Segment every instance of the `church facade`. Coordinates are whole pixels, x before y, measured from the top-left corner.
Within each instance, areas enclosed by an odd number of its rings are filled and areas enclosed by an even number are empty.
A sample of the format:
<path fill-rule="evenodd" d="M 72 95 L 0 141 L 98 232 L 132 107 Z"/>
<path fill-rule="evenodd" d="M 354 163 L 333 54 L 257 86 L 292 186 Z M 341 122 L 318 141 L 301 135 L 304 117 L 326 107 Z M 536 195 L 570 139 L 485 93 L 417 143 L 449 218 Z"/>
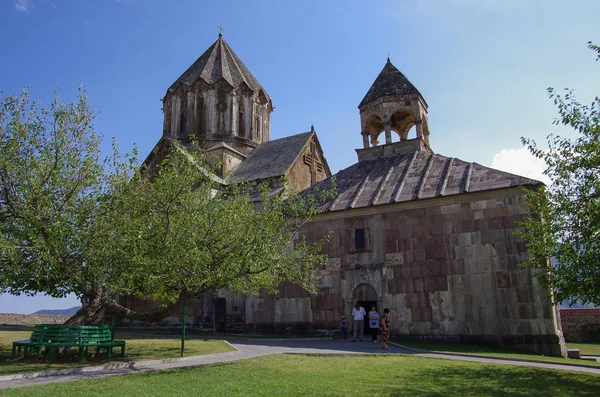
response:
<path fill-rule="evenodd" d="M 329 258 L 325 267 L 319 270 L 318 294 L 311 294 L 291 284 L 282 285 L 277 295 L 231 296 L 222 291 L 195 302 L 190 315 L 200 318 L 209 318 L 223 329 L 234 327 L 247 329 L 306 332 L 338 329 L 341 317 L 349 315 L 356 302 L 366 307 L 389 308 L 392 334 L 419 337 L 492 343 L 552 355 L 565 355 L 558 311 L 550 302 L 549 292 L 539 284 L 532 270 L 518 267 L 527 254 L 525 242 L 515 236 L 515 223 L 529 214 L 522 190 L 540 187 L 540 182 L 433 152 L 430 146 L 427 103 L 421 94 L 389 60 L 359 105 L 360 125 L 356 163 L 332 176 L 314 130 L 270 141 L 271 98 L 220 35 L 217 41 L 169 88 L 164 99 L 165 118 L 162 137 L 146 161 L 150 164 L 158 163 L 175 140 L 186 143 L 191 133 L 198 138 L 209 156 L 223 164 L 218 176 L 224 184 L 269 181 L 274 191 L 283 191 L 279 179 L 285 176 L 293 188 L 308 194 L 314 189 L 328 186 L 334 176 L 338 187 L 334 198 L 322 204 L 321 211 L 303 231 L 307 239 L 319 239 L 331 233 L 331 238 L 324 248 Z M 128 301 L 124 303 L 142 308 L 143 302 Z M 412 128 L 417 136 L 408 136 Z"/>

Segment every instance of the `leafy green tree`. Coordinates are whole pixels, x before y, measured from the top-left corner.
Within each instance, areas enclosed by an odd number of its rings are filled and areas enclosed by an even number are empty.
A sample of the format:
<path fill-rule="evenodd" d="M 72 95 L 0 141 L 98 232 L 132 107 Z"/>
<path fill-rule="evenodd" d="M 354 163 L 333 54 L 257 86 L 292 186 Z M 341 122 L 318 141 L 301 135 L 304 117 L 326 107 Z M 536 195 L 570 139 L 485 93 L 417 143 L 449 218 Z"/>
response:
<path fill-rule="evenodd" d="M 197 147 L 185 148 L 177 144 L 174 150 L 162 161 L 156 173 L 141 169 L 123 188 L 118 197 L 119 217 L 109 218 L 117 223 L 108 229 L 119 230 L 107 241 L 106 262 L 119 267 L 118 272 L 128 273 L 131 277 L 114 280 L 115 292 L 152 300 L 166 304 L 200 296 L 223 289 L 231 293 L 256 294 L 263 290 L 274 292 L 283 281 L 290 281 L 310 291 L 315 289 L 315 270 L 327 259 L 321 254 L 323 241 L 307 242 L 299 233 L 304 222 L 317 212 L 317 201 L 326 198 L 313 196 L 303 200 L 296 193 L 287 196 L 271 195 L 268 185 L 250 187 L 245 185 L 223 186 L 211 178 L 210 165 L 206 163 L 201 150 Z M 120 309 L 119 314 L 128 315 L 127 309 Z M 331 192 L 327 191 L 320 194 L 327 197 Z"/>
<path fill-rule="evenodd" d="M 282 281 L 291 281 L 309 290 L 314 290 L 314 269 L 322 263 L 321 242 L 305 242 L 297 233 L 316 211 L 316 197 L 309 198 L 270 196 L 268 187 L 262 186 L 262 204 L 256 205 L 256 189 L 261 187 L 223 186 L 217 183 L 198 147 L 184 148 L 178 145 L 159 167 L 149 170 L 139 166 L 135 156 L 120 156 L 117 151 L 110 159 L 102 159 L 100 149 L 101 136 L 94 131 L 93 114 L 81 89 L 77 103 L 66 104 L 56 97 L 48 109 L 31 102 L 26 89 L 21 95 L 5 98 L 0 105 L 0 293 L 23 294 L 45 293 L 56 298 L 74 292 L 87 303 L 68 321 L 74 324 L 97 323 L 108 313 L 141 320 L 156 320 L 175 312 L 181 300 L 224 289 L 237 293 L 256 293 L 260 290 L 274 291 Z M 162 310 L 145 313 L 136 313 L 118 304 L 116 294 L 152 299 L 164 305 Z"/>
<path fill-rule="evenodd" d="M 554 123 L 571 127 L 577 134 L 575 140 L 548 135 L 548 149 L 540 149 L 532 139 L 521 138 L 533 155 L 544 160 L 548 167 L 545 173 L 552 181 L 551 186 L 534 191 L 527 191 L 527 197 L 531 215 L 520 224 L 520 236 L 526 239 L 530 254 L 525 266 L 543 269 L 539 274 L 540 280 L 554 289 L 558 303 L 567 299 L 600 305 L 600 102 L 598 97 L 588 106 L 577 101 L 572 91 L 567 89 L 565 95 L 560 95 L 550 87 L 548 93 L 558 107 L 559 117 Z M 600 57 L 600 48 L 589 41 L 588 46 Z"/>

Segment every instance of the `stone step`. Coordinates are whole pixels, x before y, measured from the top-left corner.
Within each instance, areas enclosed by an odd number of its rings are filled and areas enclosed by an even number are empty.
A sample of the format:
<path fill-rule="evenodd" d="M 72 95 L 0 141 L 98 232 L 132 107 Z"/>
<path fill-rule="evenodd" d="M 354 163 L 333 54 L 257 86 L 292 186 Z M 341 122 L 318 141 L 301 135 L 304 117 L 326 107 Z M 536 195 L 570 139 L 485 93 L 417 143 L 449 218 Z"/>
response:
<path fill-rule="evenodd" d="M 573 359 L 579 359 L 580 357 L 580 350 L 578 349 L 567 349 L 567 357 Z"/>

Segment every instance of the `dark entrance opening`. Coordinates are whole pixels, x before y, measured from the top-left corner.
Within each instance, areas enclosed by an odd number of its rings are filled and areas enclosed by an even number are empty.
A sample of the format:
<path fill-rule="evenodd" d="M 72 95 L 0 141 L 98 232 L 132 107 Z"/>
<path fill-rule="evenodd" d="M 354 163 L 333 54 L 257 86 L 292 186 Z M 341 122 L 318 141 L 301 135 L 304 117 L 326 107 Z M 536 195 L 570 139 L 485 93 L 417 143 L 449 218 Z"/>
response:
<path fill-rule="evenodd" d="M 226 331 L 226 298 L 217 298 L 214 302 L 214 308 L 215 326 L 216 332 L 225 333 Z"/>
<path fill-rule="evenodd" d="M 364 333 L 367 337 L 371 335 L 370 332 L 369 321 L 368 314 L 372 307 L 373 306 L 375 306 L 377 311 L 379 312 L 378 308 L 377 307 L 377 301 L 375 300 L 366 300 L 364 301 L 358 301 L 358 304 L 365 309 L 366 314 L 364 318 Z"/>

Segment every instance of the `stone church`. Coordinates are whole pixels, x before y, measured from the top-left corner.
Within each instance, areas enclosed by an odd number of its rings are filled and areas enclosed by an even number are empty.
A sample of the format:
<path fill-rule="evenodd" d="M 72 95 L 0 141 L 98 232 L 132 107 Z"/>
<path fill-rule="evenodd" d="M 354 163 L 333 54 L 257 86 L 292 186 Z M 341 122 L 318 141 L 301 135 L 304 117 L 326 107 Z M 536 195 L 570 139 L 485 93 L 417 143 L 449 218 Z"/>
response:
<path fill-rule="evenodd" d="M 356 149 L 357 163 L 336 173 L 337 191 L 336 196 L 321 206 L 322 212 L 303 230 L 308 239 L 318 239 L 332 231 L 332 237 L 324 248 L 329 260 L 319 273 L 318 294 L 313 295 L 291 284 L 282 285 L 277 295 L 233 296 L 218 292 L 194 303 L 189 314 L 222 330 L 235 329 L 288 332 L 313 332 L 321 330 L 336 330 L 343 315 L 348 317 L 354 304 L 390 309 L 392 334 L 419 337 L 492 343 L 553 355 L 561 355 L 565 348 L 557 309 L 550 304 L 548 291 L 540 285 L 530 269 L 520 269 L 519 264 L 527 254 L 525 243 L 514 235 L 515 223 L 527 214 L 522 188 L 536 189 L 541 182 L 436 153 L 431 149 L 427 103 L 419 90 L 388 60 L 359 105 L 360 125 L 355 139 L 363 148 Z M 213 176 L 223 184 L 268 181 L 275 192 L 282 192 L 281 177 L 287 178 L 290 187 L 308 194 L 315 188 L 330 185 L 332 176 L 314 130 L 270 141 L 271 97 L 236 55 L 220 34 L 218 39 L 170 86 L 163 100 L 164 120 L 163 135 L 146 160 L 147 165 L 157 164 L 177 141 L 185 146 L 191 134 L 199 139 L 210 160 L 221 163 L 220 174 Z M 127 305 L 143 309 L 148 303 L 122 298 Z M 414 129 L 416 136 L 407 135 Z"/>

